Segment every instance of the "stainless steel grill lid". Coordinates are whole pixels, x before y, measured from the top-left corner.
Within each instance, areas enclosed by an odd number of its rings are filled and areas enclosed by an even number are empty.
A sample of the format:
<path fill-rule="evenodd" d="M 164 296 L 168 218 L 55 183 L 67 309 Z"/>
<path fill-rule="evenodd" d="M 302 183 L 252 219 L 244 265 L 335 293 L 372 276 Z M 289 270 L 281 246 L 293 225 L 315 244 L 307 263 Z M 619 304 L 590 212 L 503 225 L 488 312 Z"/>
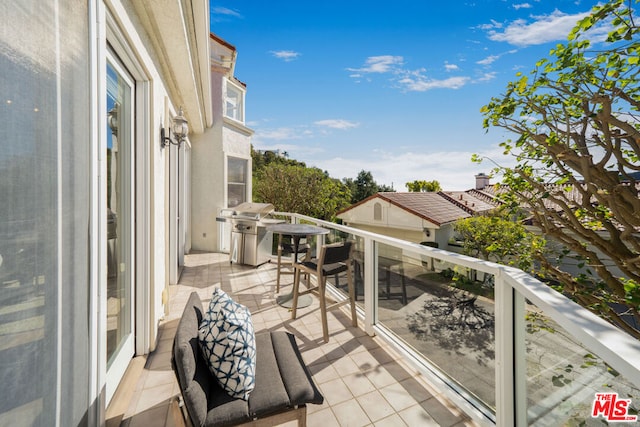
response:
<path fill-rule="evenodd" d="M 268 215 L 274 211 L 274 206 L 269 203 L 256 203 L 246 202 L 240 204 L 233 208 L 234 212 L 231 217 L 238 217 L 259 220 L 263 218 Z"/>

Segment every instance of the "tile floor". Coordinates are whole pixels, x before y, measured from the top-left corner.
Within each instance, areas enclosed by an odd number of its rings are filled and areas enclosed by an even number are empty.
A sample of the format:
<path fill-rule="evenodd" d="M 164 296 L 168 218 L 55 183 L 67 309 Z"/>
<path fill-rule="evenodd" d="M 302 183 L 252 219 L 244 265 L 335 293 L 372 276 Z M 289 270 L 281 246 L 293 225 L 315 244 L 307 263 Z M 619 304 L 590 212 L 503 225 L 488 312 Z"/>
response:
<path fill-rule="evenodd" d="M 330 342 L 324 344 L 317 300 L 309 307 L 298 310 L 298 319 L 291 320 L 289 311 L 275 303 L 276 265 L 270 262 L 257 268 L 228 263 L 228 255 L 215 253 L 195 253 L 187 256 L 179 284 L 170 287 L 170 314 L 161 322 L 157 347 L 151 354 L 134 359 L 106 414 L 107 426 L 147 427 L 154 426 L 182 426 L 182 419 L 173 402 L 180 392 L 170 364 L 170 352 L 177 322 L 189 294 L 196 290 L 206 304 L 214 287 L 220 287 L 250 309 L 256 332 L 263 330 L 285 330 L 295 335 L 304 359 L 325 398 L 324 405 L 308 405 L 307 426 L 472 426 L 476 424 L 465 414 L 425 381 L 423 377 L 405 364 L 389 346 L 376 337 L 369 337 L 362 329 L 352 327 L 346 308 L 333 310 L 329 315 Z M 284 276 L 282 292 L 290 292 L 291 276 Z M 287 427 L 296 423 L 286 423 Z"/>

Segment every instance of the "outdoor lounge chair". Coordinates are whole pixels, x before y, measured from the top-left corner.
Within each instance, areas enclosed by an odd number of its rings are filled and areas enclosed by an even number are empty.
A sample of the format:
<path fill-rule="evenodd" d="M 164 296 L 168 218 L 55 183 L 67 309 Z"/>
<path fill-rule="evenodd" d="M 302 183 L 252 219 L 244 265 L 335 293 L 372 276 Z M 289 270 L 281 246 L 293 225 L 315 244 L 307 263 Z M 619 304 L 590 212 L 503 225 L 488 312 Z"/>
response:
<path fill-rule="evenodd" d="M 233 425 L 270 426 L 296 420 L 301 427 L 306 425 L 306 404 L 322 404 L 323 398 L 313 381 L 309 372 L 304 363 L 293 335 L 283 331 L 270 332 L 266 331 L 255 334 L 256 356 L 255 387 L 247 400 L 229 397 L 211 373 L 201 352 L 198 340 L 198 329 L 203 317 L 202 303 L 197 293 L 193 292 L 190 296 L 176 330 L 172 353 L 172 365 L 178 381 L 183 401 L 183 416 L 186 423 L 196 426 L 228 426 Z"/>

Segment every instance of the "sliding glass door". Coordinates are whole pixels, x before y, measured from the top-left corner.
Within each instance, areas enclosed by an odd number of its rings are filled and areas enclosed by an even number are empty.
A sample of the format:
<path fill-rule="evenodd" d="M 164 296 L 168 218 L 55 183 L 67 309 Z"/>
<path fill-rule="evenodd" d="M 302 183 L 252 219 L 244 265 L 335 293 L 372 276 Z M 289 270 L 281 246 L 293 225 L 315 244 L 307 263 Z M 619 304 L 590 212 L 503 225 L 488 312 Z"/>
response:
<path fill-rule="evenodd" d="M 135 250 L 134 233 L 134 125 L 134 80 L 112 55 L 108 55 L 107 68 L 107 150 L 106 154 L 107 170 L 106 212 L 107 220 L 107 258 L 106 321 L 107 401 L 111 397 L 134 353 L 133 314 L 134 279 L 135 275 L 133 262 Z"/>

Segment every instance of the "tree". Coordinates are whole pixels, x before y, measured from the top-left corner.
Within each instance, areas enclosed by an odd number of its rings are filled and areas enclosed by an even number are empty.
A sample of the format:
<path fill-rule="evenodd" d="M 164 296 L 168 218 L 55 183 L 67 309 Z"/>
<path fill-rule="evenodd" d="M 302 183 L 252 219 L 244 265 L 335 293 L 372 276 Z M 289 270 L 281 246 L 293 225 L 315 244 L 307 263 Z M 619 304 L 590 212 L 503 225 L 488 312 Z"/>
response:
<path fill-rule="evenodd" d="M 501 174 L 505 190 L 503 199 L 513 207 L 525 206 L 533 221 L 546 236 L 562 245 L 561 257 L 571 253 L 581 259 L 584 266 L 583 274 L 573 275 L 563 271 L 560 265 L 547 257 L 538 257 L 546 274 L 559 282 L 562 290 L 583 305 L 640 339 L 640 332 L 628 325 L 612 307 L 612 303 L 624 304 L 639 323 L 640 303 L 640 214 L 639 184 L 635 177 L 640 170 L 640 79 L 640 44 L 631 1 L 615 0 L 593 8 L 591 14 L 578 22 L 565 44 L 560 44 L 550 52 L 550 58 L 540 60 L 529 75 L 517 74 L 518 79 L 508 84 L 505 95 L 493 98 L 482 110 L 485 129 L 492 126 L 506 129 L 517 135 L 517 139 L 503 142 L 505 154 L 515 156 L 516 167 L 496 167 L 494 172 Z M 591 29 L 611 24 L 607 40 L 595 49 L 589 39 Z"/>
<path fill-rule="evenodd" d="M 440 183 L 436 180 L 429 181 L 421 180 L 416 180 L 412 182 L 408 182 L 405 184 L 409 192 L 437 192 L 442 190 Z"/>
<path fill-rule="evenodd" d="M 374 179 L 372 173 L 369 171 L 361 170 L 355 180 L 350 178 L 344 178 L 343 183 L 350 188 L 352 196 L 351 203 L 356 203 L 379 192 L 391 192 L 396 191 L 391 187 L 377 184 Z"/>
<path fill-rule="evenodd" d="M 349 189 L 337 179 L 332 179 L 324 172 L 317 168 L 310 168 L 297 164 L 289 164 L 278 162 L 273 162 L 263 167 L 254 179 L 253 187 L 254 191 L 254 201 L 266 203 L 272 203 L 276 211 L 292 212 L 326 220 L 333 220 L 337 211 L 346 207 L 350 204 L 351 195 Z"/>
<path fill-rule="evenodd" d="M 252 145 L 251 152 L 253 167 L 253 176 L 259 175 L 261 170 L 266 166 L 273 163 L 292 165 L 306 166 L 305 162 L 300 162 L 294 159 L 289 159 L 289 156 L 287 152 L 283 152 L 279 156 L 276 151 L 267 150 L 262 152 L 254 150 Z"/>
<path fill-rule="evenodd" d="M 544 249 L 544 239 L 531 233 L 520 222 L 516 222 L 498 215 L 489 216 L 475 216 L 457 221 L 454 225 L 455 232 L 461 237 L 464 254 L 506 265 L 512 265 L 526 271 L 532 271 L 533 261 L 536 255 Z"/>
<path fill-rule="evenodd" d="M 358 175 L 355 181 L 355 186 L 356 190 L 352 197 L 358 201 L 362 200 L 378 192 L 378 185 L 374 180 L 371 172 L 362 170 Z"/>

